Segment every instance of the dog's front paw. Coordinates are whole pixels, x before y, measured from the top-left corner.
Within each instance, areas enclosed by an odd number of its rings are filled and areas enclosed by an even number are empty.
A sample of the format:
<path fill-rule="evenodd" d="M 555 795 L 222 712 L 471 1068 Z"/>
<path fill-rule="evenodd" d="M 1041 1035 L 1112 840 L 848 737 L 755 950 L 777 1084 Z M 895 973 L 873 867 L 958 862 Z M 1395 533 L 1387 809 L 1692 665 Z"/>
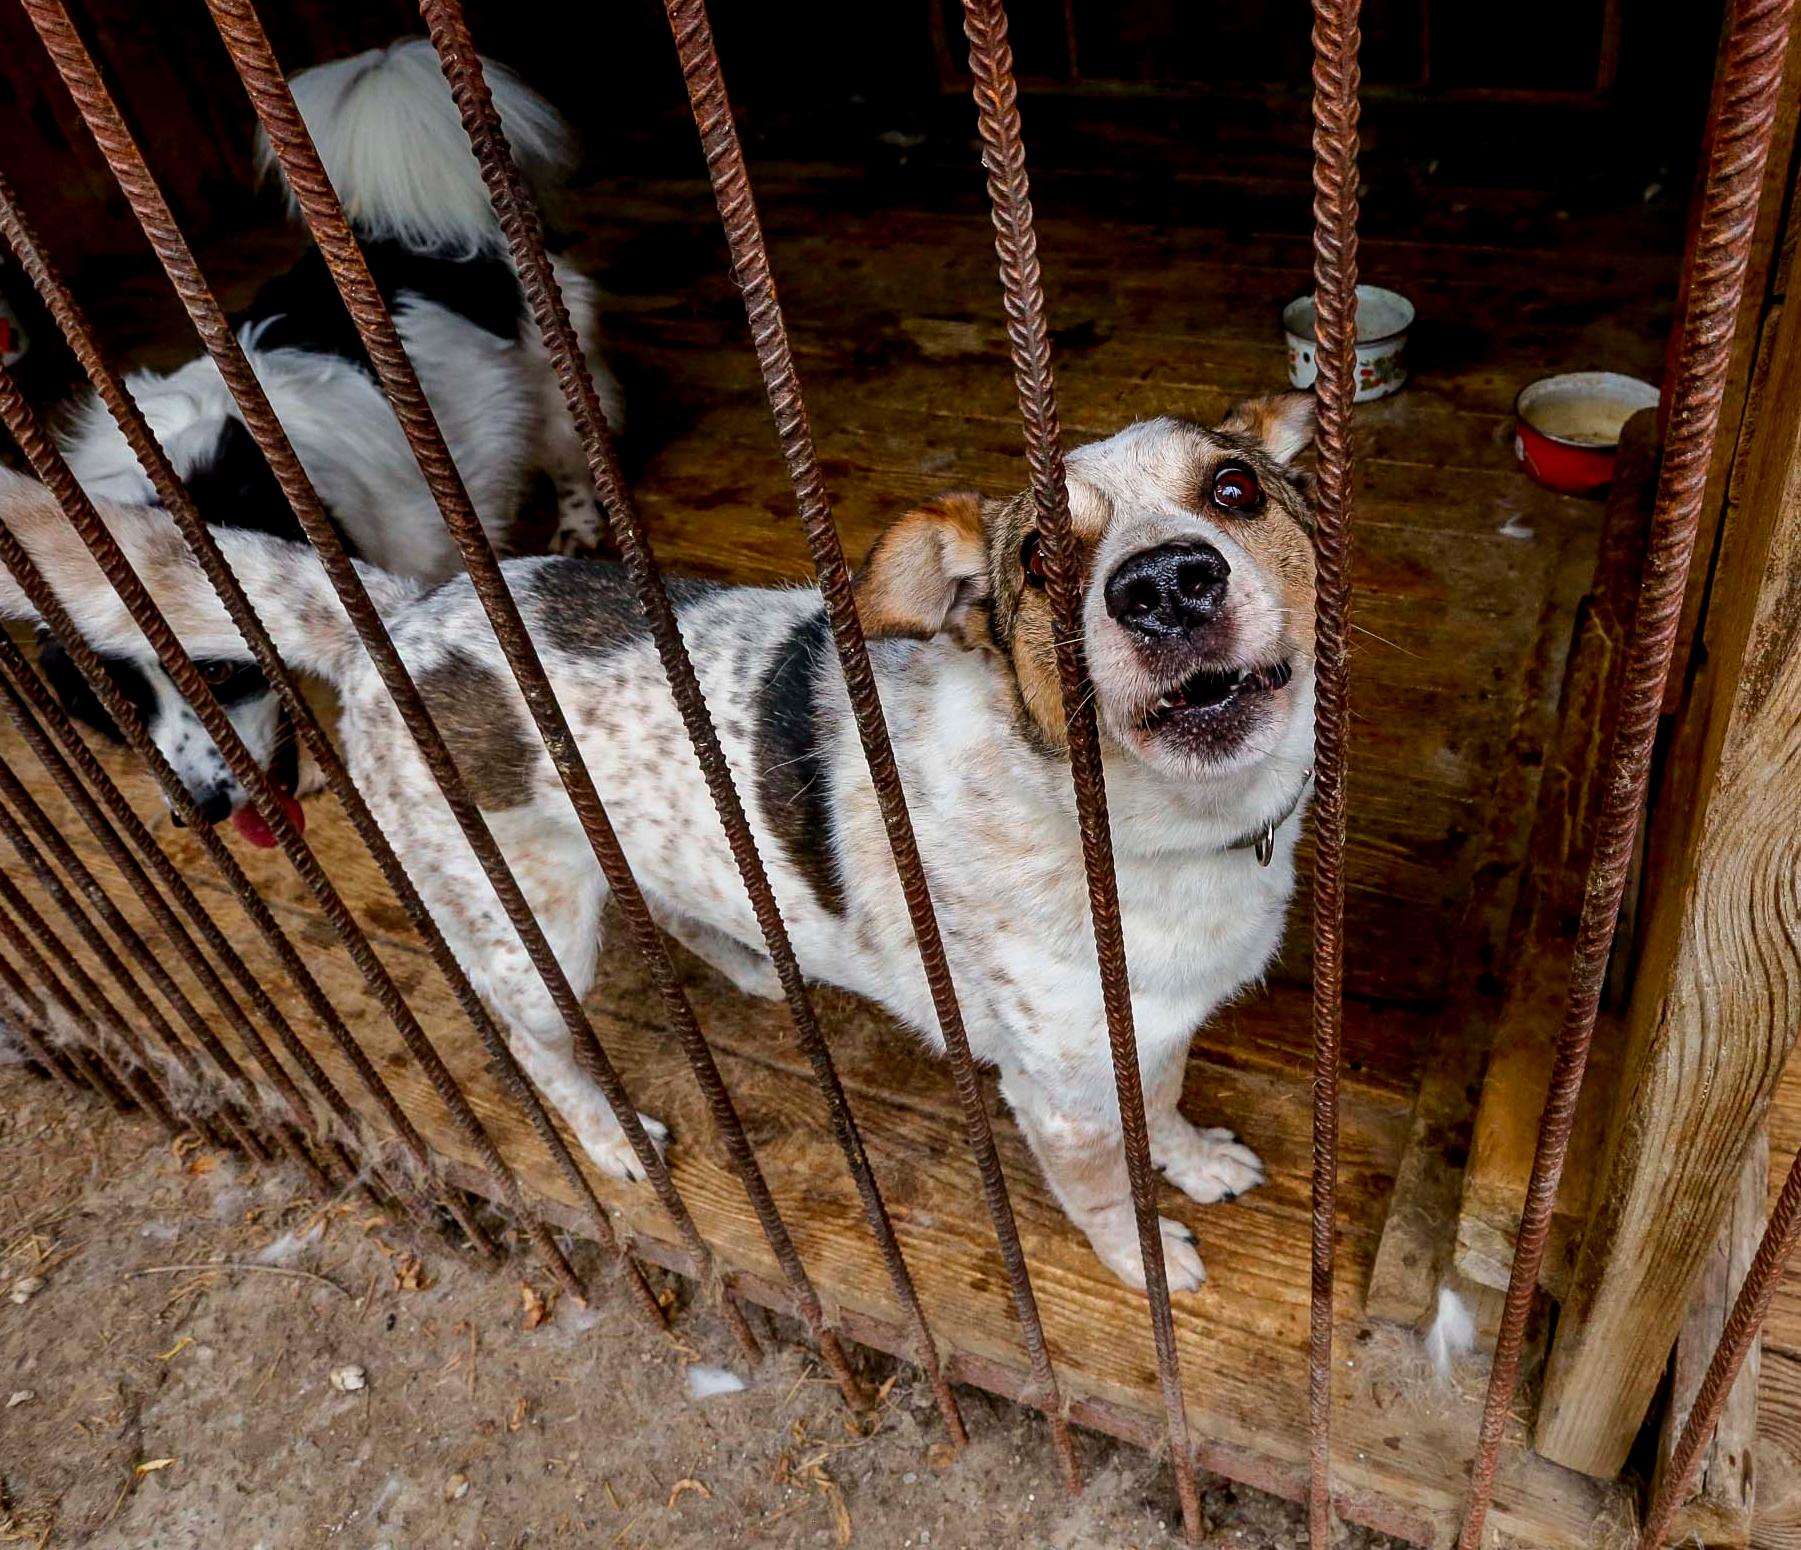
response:
<path fill-rule="evenodd" d="M 1088 1236 L 1099 1258 L 1126 1285 L 1141 1292 L 1146 1286 L 1144 1264 L 1135 1219 L 1131 1206 L 1119 1207 L 1088 1227 Z M 1196 1291 L 1207 1278 L 1193 1232 L 1176 1220 L 1159 1216 L 1166 1277 L 1171 1293 Z"/>
<path fill-rule="evenodd" d="M 644 1165 L 614 1116 L 604 1104 L 596 1103 L 587 1114 L 570 1117 L 583 1151 L 598 1169 L 609 1176 L 636 1183 L 646 1179 Z M 639 1118 L 658 1156 L 665 1154 L 669 1136 L 667 1127 L 649 1115 L 639 1114 Z"/>
<path fill-rule="evenodd" d="M 1169 1181 L 1199 1204 L 1227 1202 L 1265 1182 L 1265 1171 L 1258 1156 L 1240 1142 L 1234 1133 L 1224 1128 L 1197 1129 L 1178 1115 L 1152 1138 L 1152 1159 Z"/>

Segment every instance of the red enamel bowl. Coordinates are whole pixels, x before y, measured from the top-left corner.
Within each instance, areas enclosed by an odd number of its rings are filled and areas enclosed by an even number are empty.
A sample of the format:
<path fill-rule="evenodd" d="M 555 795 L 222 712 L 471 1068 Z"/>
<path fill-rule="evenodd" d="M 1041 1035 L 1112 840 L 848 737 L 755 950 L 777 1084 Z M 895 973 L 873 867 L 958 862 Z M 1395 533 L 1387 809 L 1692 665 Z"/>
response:
<path fill-rule="evenodd" d="M 1580 372 L 1539 379 L 1521 390 L 1515 401 L 1515 452 L 1533 480 L 1557 492 L 1575 495 L 1595 495 L 1605 490 L 1612 479 L 1622 427 L 1635 412 L 1657 405 L 1659 390 L 1648 382 L 1611 372 Z"/>

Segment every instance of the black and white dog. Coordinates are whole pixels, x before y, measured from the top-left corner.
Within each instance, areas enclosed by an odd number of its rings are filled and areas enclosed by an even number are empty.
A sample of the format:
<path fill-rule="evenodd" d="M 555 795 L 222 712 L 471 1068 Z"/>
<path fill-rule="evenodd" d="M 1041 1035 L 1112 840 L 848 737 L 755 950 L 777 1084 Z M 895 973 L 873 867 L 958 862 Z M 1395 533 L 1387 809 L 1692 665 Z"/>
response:
<path fill-rule="evenodd" d="M 414 39 L 306 70 L 292 80 L 294 95 L 393 317 L 485 531 L 503 547 L 534 477 L 548 475 L 557 490 L 557 549 L 592 547 L 600 521 L 583 451 L 523 296 L 451 94 L 429 41 Z M 264 287 L 238 320 L 238 336 L 300 459 L 352 554 L 393 573 L 435 583 L 458 573 L 458 554 L 317 250 Z M 127 385 L 208 523 L 299 539 L 301 532 L 215 364 L 204 355 L 170 374 L 133 373 Z M 109 656 L 108 669 L 210 821 L 245 812 L 247 838 L 266 840 L 225 760 L 152 655 Z M 535 188 L 548 193 L 573 164 L 573 140 L 557 112 L 502 66 L 485 61 L 488 81 L 516 159 Z M 157 503 L 154 489 L 105 407 L 91 397 L 79 407 L 63 440 L 65 456 L 90 496 L 124 503 Z M 299 775 L 279 699 L 256 668 L 236 663 L 202 663 L 250 751 L 292 792 Z M 596 295 L 591 282 L 559 258 L 554 267 L 610 426 L 617 432 L 623 420 L 620 391 L 596 352 Z M 46 641 L 42 666 L 71 712 L 115 739 L 118 732 L 61 649 Z M 264 173 L 278 170 L 266 141 L 257 150 Z"/>
<path fill-rule="evenodd" d="M 1294 463 L 1312 439 L 1312 398 L 1293 395 L 1245 403 L 1214 428 L 1170 419 L 1140 423 L 1068 454 L 1068 496 L 1082 579 L 1082 630 L 1100 726 L 1152 1158 L 1169 1182 L 1200 1204 L 1228 1200 L 1263 1181 L 1259 1158 L 1227 1130 L 1197 1127 L 1177 1108 L 1192 1031 L 1264 972 L 1281 939 L 1311 767 L 1315 573 L 1309 479 Z M 976 1056 L 999 1067 L 1001 1090 L 1063 1208 L 1115 1274 L 1144 1285 L 1071 788 L 1036 504 L 1029 491 L 1001 501 L 963 490 L 898 516 L 873 547 L 855 595 Z M 678 618 L 805 974 L 877 1000 L 937 1049 L 937 1022 L 818 590 L 693 585 L 677 594 Z M 779 995 L 776 975 L 650 638 L 620 571 L 589 560 L 511 560 L 507 578 L 657 922 L 749 994 Z M 225 532 L 220 543 L 288 662 L 336 689 L 346 763 L 475 986 L 503 1018 L 519 1061 L 601 1169 L 636 1178 L 643 1163 L 572 1051 L 567 1030 L 311 553 L 258 535 Z M 594 983 L 608 887 L 466 577 L 432 589 L 365 566 L 364 581 L 579 997 Z M 116 650 L 142 638 L 59 510 L 40 487 L 0 470 L 0 516 L 28 548 L 89 640 Z M 189 650 L 242 660 L 228 616 L 164 515 L 110 506 L 105 516 Z M 1172 1216 L 1161 1227 L 1171 1289 L 1193 1290 L 1204 1275 L 1191 1231 Z M 0 573 L 0 616 L 31 617 L 20 590 Z"/>

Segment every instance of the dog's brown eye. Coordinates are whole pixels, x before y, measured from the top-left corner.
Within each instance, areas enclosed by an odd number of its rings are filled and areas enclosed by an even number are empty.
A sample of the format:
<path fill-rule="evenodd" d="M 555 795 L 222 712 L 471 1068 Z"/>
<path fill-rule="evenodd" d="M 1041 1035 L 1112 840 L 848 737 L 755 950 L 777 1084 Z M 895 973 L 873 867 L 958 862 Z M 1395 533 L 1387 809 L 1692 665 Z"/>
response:
<path fill-rule="evenodd" d="M 1047 585 L 1047 580 L 1039 532 L 1034 531 L 1027 534 L 1021 544 L 1020 560 L 1027 585 L 1042 591 Z"/>
<path fill-rule="evenodd" d="M 1263 493 L 1256 475 L 1250 468 L 1242 465 L 1226 465 L 1214 474 L 1212 489 L 1212 502 L 1223 510 L 1239 514 L 1245 514 L 1256 511 L 1263 503 Z"/>
<path fill-rule="evenodd" d="M 205 682 L 210 686 L 217 687 L 223 684 L 234 675 L 235 669 L 233 664 L 225 662 L 214 662 L 199 664 L 199 670 Z"/>

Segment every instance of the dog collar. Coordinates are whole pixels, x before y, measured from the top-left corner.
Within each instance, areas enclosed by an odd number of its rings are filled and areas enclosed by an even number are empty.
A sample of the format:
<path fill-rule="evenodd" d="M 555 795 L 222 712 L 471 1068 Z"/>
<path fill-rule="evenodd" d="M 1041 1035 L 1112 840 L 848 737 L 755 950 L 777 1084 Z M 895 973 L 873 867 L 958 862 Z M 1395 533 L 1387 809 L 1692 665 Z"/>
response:
<path fill-rule="evenodd" d="M 1252 850 L 1260 866 L 1267 867 L 1273 857 L 1276 833 L 1297 810 L 1313 778 L 1313 769 L 1304 772 L 1298 788 L 1293 797 L 1279 815 L 1267 821 L 1225 848 L 1229 851 Z"/>

